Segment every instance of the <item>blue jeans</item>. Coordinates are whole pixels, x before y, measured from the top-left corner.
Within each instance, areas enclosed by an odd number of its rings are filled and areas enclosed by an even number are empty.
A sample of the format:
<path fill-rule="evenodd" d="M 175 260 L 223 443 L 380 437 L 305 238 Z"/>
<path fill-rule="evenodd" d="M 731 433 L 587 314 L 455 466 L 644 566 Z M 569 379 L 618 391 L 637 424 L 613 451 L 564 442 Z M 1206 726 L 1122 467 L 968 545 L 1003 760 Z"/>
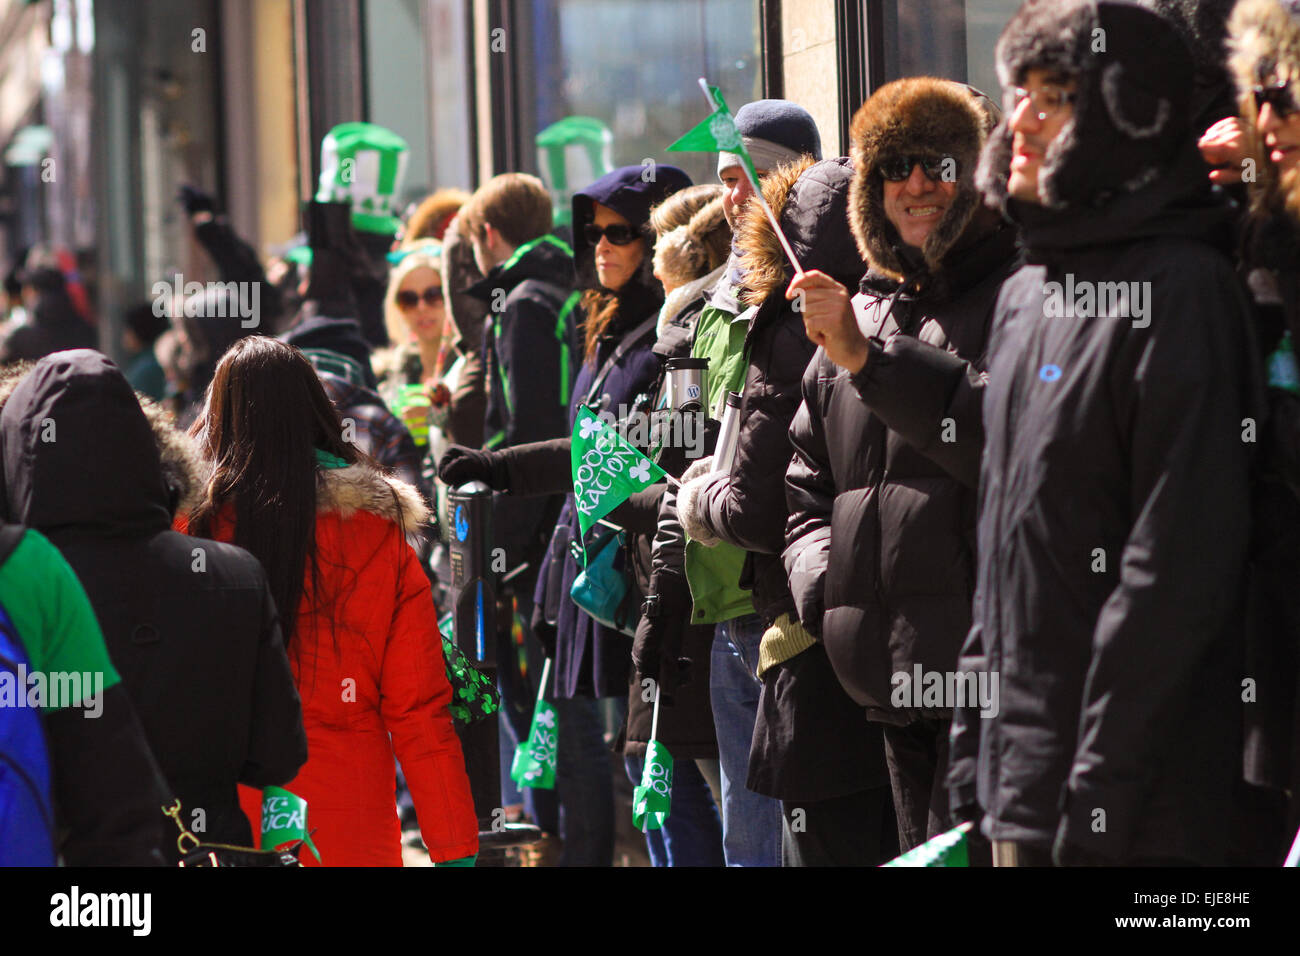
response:
<path fill-rule="evenodd" d="M 781 801 L 753 793 L 746 786 L 749 758 L 762 685 L 755 675 L 761 639 L 765 629 L 758 615 L 747 615 L 717 623 L 712 649 L 710 683 L 711 702 L 719 751 L 722 784 L 724 852 L 727 866 L 781 866 L 782 822 Z"/>
<path fill-rule="evenodd" d="M 662 828 L 649 830 L 644 834 L 652 867 L 721 867 L 724 862 L 721 822 L 708 784 L 693 760 L 674 762 L 670 812 Z M 635 786 L 640 784 L 645 762 L 642 757 L 624 756 L 628 776 Z"/>

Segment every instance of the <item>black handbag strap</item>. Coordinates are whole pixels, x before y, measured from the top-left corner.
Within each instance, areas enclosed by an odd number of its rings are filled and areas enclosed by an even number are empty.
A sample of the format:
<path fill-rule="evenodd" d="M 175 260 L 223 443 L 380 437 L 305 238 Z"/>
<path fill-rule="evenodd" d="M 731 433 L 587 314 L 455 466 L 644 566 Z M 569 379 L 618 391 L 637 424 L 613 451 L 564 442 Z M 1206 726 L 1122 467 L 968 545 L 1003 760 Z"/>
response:
<path fill-rule="evenodd" d="M 657 324 L 658 312 L 652 314 L 623 337 L 614 351 L 605 361 L 594 379 L 582 404 L 590 406 L 595 399 L 609 374 L 627 352 L 636 347 L 645 337 L 647 333 L 653 331 Z"/>

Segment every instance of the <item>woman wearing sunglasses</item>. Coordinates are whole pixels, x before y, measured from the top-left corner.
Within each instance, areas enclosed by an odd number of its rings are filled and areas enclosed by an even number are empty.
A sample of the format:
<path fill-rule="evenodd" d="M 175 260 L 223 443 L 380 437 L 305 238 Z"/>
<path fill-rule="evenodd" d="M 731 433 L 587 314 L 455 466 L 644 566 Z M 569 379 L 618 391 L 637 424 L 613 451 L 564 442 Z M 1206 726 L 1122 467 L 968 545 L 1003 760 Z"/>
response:
<path fill-rule="evenodd" d="M 1257 546 L 1250 586 L 1254 619 L 1247 632 L 1251 674 L 1258 674 L 1258 700 L 1278 702 L 1280 706 L 1246 709 L 1248 747 L 1245 771 L 1256 829 L 1247 839 L 1263 852 L 1257 861 L 1277 866 L 1300 825 L 1300 643 L 1300 508 L 1300 380 L 1294 351 L 1300 339 L 1300 7 L 1275 0 L 1241 0 L 1229 21 L 1230 64 L 1242 107 L 1238 155 L 1218 160 L 1255 173 L 1244 177 L 1250 199 L 1242 228 L 1242 272 L 1255 299 L 1257 337 L 1267 376 L 1268 424 L 1260 437 L 1255 512 L 1256 529 L 1269 529 Z M 1200 143 L 1208 161 L 1206 146 L 1214 127 Z"/>
<path fill-rule="evenodd" d="M 375 356 L 374 363 L 381 378 L 380 391 L 393 413 L 405 423 L 420 447 L 427 447 L 429 439 L 429 415 L 432 407 L 446 405 L 449 398 L 446 387 L 438 388 L 442 375 L 456 357 L 449 355 L 450 328 L 447 322 L 441 274 L 442 246 L 437 240 L 427 239 L 397 253 L 400 257 L 391 270 L 384 306 L 385 324 L 392 348 Z"/>
<path fill-rule="evenodd" d="M 573 197 L 575 286 L 581 293 L 583 356 L 573 384 L 567 425 L 570 432 L 580 404 L 624 417 L 640 394 L 651 391 L 661 364 L 652 350 L 664 290 L 653 276 L 650 210 L 671 194 L 692 184 L 686 174 L 676 167 L 659 165 L 648 182 L 640 165 L 616 169 Z M 629 639 L 606 629 L 576 607 L 568 595 L 580 568 L 569 547 L 579 539 L 578 517 L 569 494 L 538 572 L 532 627 L 553 662 L 554 681 L 547 696 L 562 700 L 561 720 L 565 725 L 558 756 L 558 793 L 572 822 L 581 807 L 581 833 L 566 834 L 562 865 L 612 865 L 614 814 L 612 782 L 595 697 L 622 697 L 628 692 Z M 440 462 L 439 475 L 451 485 L 479 478 L 500 490 L 526 494 L 554 484 L 567 488 L 568 456 L 547 443 L 518 446 L 497 454 L 456 447 Z M 527 463 L 519 461 L 535 489 L 517 488 L 507 475 L 506 457 L 527 455 Z"/>

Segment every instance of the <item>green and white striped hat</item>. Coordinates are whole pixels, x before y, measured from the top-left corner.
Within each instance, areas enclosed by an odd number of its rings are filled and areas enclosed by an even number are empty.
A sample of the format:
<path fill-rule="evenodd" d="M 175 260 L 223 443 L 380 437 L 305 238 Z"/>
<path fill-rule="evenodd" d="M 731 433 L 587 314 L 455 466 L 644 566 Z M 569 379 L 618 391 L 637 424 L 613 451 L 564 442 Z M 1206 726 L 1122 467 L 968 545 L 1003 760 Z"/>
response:
<path fill-rule="evenodd" d="M 316 202 L 349 202 L 352 207 L 352 226 L 359 231 L 387 234 L 396 232 L 401 223 L 394 213 L 394 201 L 404 178 L 409 157 L 409 147 L 404 139 L 388 129 L 367 122 L 351 122 L 335 126 L 324 138 L 321 149 L 321 172 Z"/>

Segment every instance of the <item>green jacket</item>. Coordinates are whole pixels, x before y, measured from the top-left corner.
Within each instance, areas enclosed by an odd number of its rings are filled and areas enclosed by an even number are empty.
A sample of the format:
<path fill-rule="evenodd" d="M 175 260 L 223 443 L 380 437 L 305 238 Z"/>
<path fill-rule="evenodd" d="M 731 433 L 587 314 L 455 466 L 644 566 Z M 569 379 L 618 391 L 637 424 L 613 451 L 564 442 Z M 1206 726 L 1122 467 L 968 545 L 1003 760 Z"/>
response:
<path fill-rule="evenodd" d="M 755 613 L 751 593 L 738 585 L 746 555 L 744 550 L 725 542 L 710 548 L 688 538 L 685 550 L 685 571 L 693 602 L 691 624 L 715 623 Z M 702 312 L 697 324 L 691 356 L 708 359 L 707 392 L 709 416 L 721 419 L 727 392 L 742 390 L 748 363 L 745 347 L 748 319 L 747 313 L 736 314 L 709 304 Z"/>
<path fill-rule="evenodd" d="M 9 558 L 0 568 L 0 600 L 28 654 L 32 672 L 57 672 L 101 675 L 101 690 L 107 690 L 121 681 L 109 657 L 96 616 L 76 575 L 57 549 L 41 534 L 29 529 Z M 78 706 L 84 701 L 60 700 L 45 709 Z"/>

